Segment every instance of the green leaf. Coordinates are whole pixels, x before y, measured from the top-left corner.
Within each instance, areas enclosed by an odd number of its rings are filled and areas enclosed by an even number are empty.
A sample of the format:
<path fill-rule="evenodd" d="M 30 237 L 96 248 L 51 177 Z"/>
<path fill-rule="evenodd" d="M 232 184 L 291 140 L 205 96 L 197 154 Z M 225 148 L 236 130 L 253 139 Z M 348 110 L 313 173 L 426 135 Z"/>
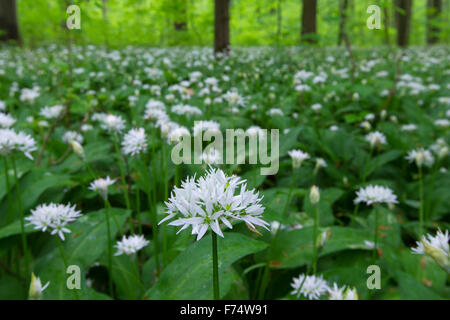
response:
<path fill-rule="evenodd" d="M 198 242 L 194 243 L 172 261 L 162 273 L 159 279 L 154 286 L 147 291 L 146 296 L 149 299 L 209 299 L 213 297 L 212 286 L 212 268 L 211 245 L 211 236 L 209 235 Z M 233 280 L 232 272 L 225 272 L 232 263 L 245 256 L 263 250 L 267 245 L 263 242 L 254 240 L 237 233 L 225 233 L 225 238 L 218 239 L 219 272 L 221 296 L 222 298 L 227 293 Z"/>
<path fill-rule="evenodd" d="M 104 209 L 98 211 L 85 214 L 68 227 L 73 231 L 66 238 L 63 244 L 63 251 L 68 265 L 75 265 L 79 267 L 81 271 L 81 289 L 77 291 L 79 298 L 85 299 L 104 298 L 108 296 L 99 295 L 86 285 L 85 274 L 90 266 L 100 257 L 107 247 L 107 231 Z M 40 278 L 43 283 L 50 281 L 50 285 L 45 292 L 45 299 L 74 299 L 75 296 L 73 290 L 68 289 L 66 283 L 67 279 L 70 275 L 66 273 L 63 262 L 59 250 L 56 245 L 56 236 L 51 236 L 53 244 L 46 254 L 42 255 L 36 262 L 35 268 L 35 274 Z M 115 217 L 119 225 L 122 225 L 131 212 L 123 209 L 112 208 L 111 212 Z M 114 239 L 118 231 L 115 223 L 111 223 L 111 233 Z"/>

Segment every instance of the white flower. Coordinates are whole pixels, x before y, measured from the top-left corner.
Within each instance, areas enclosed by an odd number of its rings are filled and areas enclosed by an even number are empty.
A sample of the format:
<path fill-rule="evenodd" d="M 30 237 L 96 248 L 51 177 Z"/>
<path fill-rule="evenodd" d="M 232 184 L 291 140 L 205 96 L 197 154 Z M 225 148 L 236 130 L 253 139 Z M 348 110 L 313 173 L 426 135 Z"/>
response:
<path fill-rule="evenodd" d="M 222 155 L 220 151 L 215 148 L 210 148 L 209 151 L 207 151 L 203 152 L 201 157 L 204 163 L 212 165 L 213 164 L 221 164 L 223 159 L 222 160 Z"/>
<path fill-rule="evenodd" d="M 64 233 L 68 233 L 72 232 L 65 226 L 69 223 L 74 221 L 81 216 L 80 211 L 75 211 L 75 205 L 71 207 L 69 203 L 68 205 L 49 203 L 51 204 L 46 204 L 38 205 L 35 210 L 31 210 L 32 215 L 24 219 L 28 220 L 30 225 L 34 225 L 36 230 L 38 229 L 44 232 L 48 229 L 51 230 L 51 235 L 57 234 L 64 241 Z"/>
<path fill-rule="evenodd" d="M 406 159 L 410 162 L 415 162 L 418 167 L 422 167 L 424 165 L 428 167 L 432 166 L 434 162 L 434 158 L 429 150 L 425 150 L 424 148 L 418 148 L 420 149 L 415 149 L 410 151 L 406 157 Z"/>
<path fill-rule="evenodd" d="M 39 89 L 38 87 L 30 89 L 28 88 L 23 88 L 21 91 L 20 97 L 20 101 L 25 102 L 33 103 L 36 98 L 40 96 Z"/>
<path fill-rule="evenodd" d="M 101 127 L 109 132 L 118 133 L 120 133 L 125 127 L 125 122 L 122 118 L 121 116 L 111 115 L 113 114 L 108 114 L 103 119 L 99 119 L 102 121 Z"/>
<path fill-rule="evenodd" d="M 449 242 L 450 238 L 448 229 L 444 233 L 439 229 L 434 237 L 430 234 L 423 236 L 421 241 L 416 241 L 417 247 L 412 249 L 413 254 L 426 254 L 434 259 L 438 265 L 448 273 L 450 273 L 450 257 Z"/>
<path fill-rule="evenodd" d="M 316 168 L 322 168 L 320 167 L 324 168 L 328 166 L 327 165 L 326 161 L 322 158 L 316 158 Z"/>
<path fill-rule="evenodd" d="M 13 129 L 0 129 L 0 155 L 7 156 L 11 154 L 16 151 L 24 152 L 24 155 L 30 159 L 33 159 L 30 153 L 37 149 L 35 144 L 35 140 L 31 136 L 24 133 L 25 132 L 20 132 L 16 133 Z"/>
<path fill-rule="evenodd" d="M 190 137 L 190 133 L 188 129 L 186 127 L 180 126 L 170 130 L 168 136 L 169 143 L 177 143 L 181 141 L 182 137 Z"/>
<path fill-rule="evenodd" d="M 5 111 L 6 109 L 6 103 L 4 101 L 0 100 L 0 111 Z"/>
<path fill-rule="evenodd" d="M 32 273 L 32 274 L 29 291 L 29 300 L 38 300 L 42 299 L 42 294 L 45 289 L 49 286 L 50 282 L 47 282 L 43 287 L 39 277 L 36 277 L 34 273 Z"/>
<path fill-rule="evenodd" d="M 329 287 L 328 290 L 328 295 L 329 293 L 328 299 L 331 300 L 344 300 L 344 294 L 345 286 L 344 286 L 341 288 L 340 289 L 336 283 L 333 283 L 333 287 Z"/>
<path fill-rule="evenodd" d="M 305 277 L 305 274 L 300 274 L 296 279 L 294 276 L 291 286 L 294 290 L 290 293 L 298 296 L 302 295 L 310 300 L 318 300 L 322 294 L 324 294 L 328 289 L 327 281 L 323 280 L 322 276 L 318 276 L 310 275 Z"/>
<path fill-rule="evenodd" d="M 13 126 L 16 121 L 13 117 L 8 114 L 7 114 L 0 112 L 0 128 L 9 128 Z"/>
<path fill-rule="evenodd" d="M 238 94 L 237 89 L 233 88 L 225 93 L 223 96 L 223 98 L 227 101 L 229 105 L 234 106 L 244 106 L 244 98 Z"/>
<path fill-rule="evenodd" d="M 379 132 L 380 131 L 376 131 L 370 133 L 365 136 L 365 140 L 369 142 L 372 148 L 376 146 L 386 144 L 386 138 L 383 133 Z"/>
<path fill-rule="evenodd" d="M 220 132 L 220 124 L 214 121 L 210 120 L 205 120 L 207 121 L 195 121 L 194 123 L 193 132 L 194 136 L 198 136 L 200 134 L 205 131 L 218 132 Z"/>
<path fill-rule="evenodd" d="M 270 108 L 272 109 L 268 110 L 267 114 L 270 116 L 283 116 L 284 114 L 282 110 L 278 108 Z"/>
<path fill-rule="evenodd" d="M 128 237 L 124 236 L 123 236 L 122 240 L 117 242 L 116 246 L 115 246 L 118 250 L 115 254 L 115 256 L 122 255 L 124 252 L 126 255 L 130 255 L 135 253 L 143 248 L 149 244 L 149 241 L 145 239 L 143 235 L 133 235 Z"/>
<path fill-rule="evenodd" d="M 67 131 L 63 136 L 62 140 L 68 144 L 71 144 L 73 140 L 74 141 L 77 142 L 80 144 L 82 144 L 84 139 L 82 135 L 74 131 Z"/>
<path fill-rule="evenodd" d="M 108 187 L 116 182 L 114 181 L 116 180 L 110 178 L 108 175 L 104 180 L 104 178 L 100 178 L 93 181 L 88 189 L 99 193 L 101 197 L 105 200 L 107 200 L 108 194 Z"/>
<path fill-rule="evenodd" d="M 181 227 L 180 231 L 192 226 L 192 234 L 197 234 L 197 241 L 201 239 L 210 227 L 219 236 L 223 237 L 220 225 L 221 222 L 231 230 L 232 226 L 229 220 L 237 220 L 244 221 L 251 229 L 255 229 L 255 226 L 261 226 L 267 229 L 268 223 L 259 218 L 264 211 L 264 207 L 260 203 L 259 194 L 253 190 L 247 190 L 245 180 L 235 176 L 227 176 L 222 170 L 210 168 L 206 173 L 206 175 L 201 177 L 196 181 L 195 177 L 189 178 L 182 183 L 181 188 L 175 187 L 169 199 L 166 203 L 168 216 L 161 221 L 160 223 L 178 216 L 182 216 L 168 224 Z"/>
<path fill-rule="evenodd" d="M 447 119 L 438 119 L 434 121 L 434 123 L 436 126 L 445 127 L 443 128 L 448 127 L 450 126 L 450 121 Z"/>
<path fill-rule="evenodd" d="M 127 134 L 126 133 L 122 142 L 122 151 L 124 155 L 129 155 L 134 156 L 146 151 L 147 145 L 146 141 L 147 137 L 144 128 L 139 128 L 137 129 L 131 129 Z"/>
<path fill-rule="evenodd" d="M 364 188 L 360 188 L 356 193 L 357 197 L 354 201 L 355 205 L 357 203 L 363 202 L 369 205 L 376 203 L 385 203 L 389 205 L 393 204 L 398 203 L 397 197 L 392 190 L 386 187 L 375 185 L 376 186 L 370 185 Z"/>
<path fill-rule="evenodd" d="M 311 158 L 309 157 L 311 156 L 307 153 L 302 151 L 302 150 L 295 149 L 288 152 L 288 153 L 292 160 L 292 164 L 294 168 L 299 168 L 304 160 Z"/>
<path fill-rule="evenodd" d="M 59 117 L 64 107 L 61 105 L 56 105 L 52 107 L 50 107 L 46 106 L 40 110 L 40 115 L 46 118 L 47 119 L 55 119 Z"/>
<path fill-rule="evenodd" d="M 401 128 L 402 131 L 408 131 L 406 132 L 414 131 L 418 128 L 417 127 L 415 124 L 404 124 L 406 125 L 402 125 Z"/>
<path fill-rule="evenodd" d="M 318 111 L 322 109 L 322 105 L 318 103 L 314 104 L 311 106 L 311 108 L 313 111 Z"/>

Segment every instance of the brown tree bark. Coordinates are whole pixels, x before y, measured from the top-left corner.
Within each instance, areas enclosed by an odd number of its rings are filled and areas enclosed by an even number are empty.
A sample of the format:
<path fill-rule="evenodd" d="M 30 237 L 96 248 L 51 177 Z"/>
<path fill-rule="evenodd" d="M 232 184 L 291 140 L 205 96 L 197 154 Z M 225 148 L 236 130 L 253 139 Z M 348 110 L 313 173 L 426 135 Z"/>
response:
<path fill-rule="evenodd" d="M 187 18 L 187 4 L 186 0 L 180 0 L 182 1 L 177 1 L 174 3 L 176 6 L 175 10 L 177 12 L 174 23 L 174 29 L 178 31 L 185 31 L 188 29 Z"/>
<path fill-rule="evenodd" d="M 409 42 L 410 27 L 411 23 L 412 7 L 412 0 L 396 0 L 396 10 L 397 32 L 397 42 L 398 46 L 404 47 L 408 46 Z"/>
<path fill-rule="evenodd" d="M 340 22 L 338 40 L 338 46 L 340 46 L 341 45 L 345 35 L 346 31 L 347 12 L 348 4 L 348 0 L 339 0 L 339 4 Z"/>
<path fill-rule="evenodd" d="M 230 47 L 230 42 L 229 38 L 230 34 L 229 29 L 229 8 L 230 0 L 215 0 L 215 5 L 214 10 L 215 14 L 214 29 L 214 54 L 221 53 L 228 54 Z"/>
<path fill-rule="evenodd" d="M 10 41 L 15 41 L 19 43 L 21 41 L 19 32 L 17 14 L 16 0 L 0 0 L 0 40 L 5 42 Z"/>
<path fill-rule="evenodd" d="M 303 0 L 302 16 L 301 35 L 301 41 L 309 43 L 316 43 L 317 41 L 316 37 L 317 33 L 317 0 Z"/>
<path fill-rule="evenodd" d="M 439 23 L 438 19 L 440 18 L 442 11 L 443 5 L 442 0 L 427 0 L 427 44 L 434 44 L 439 42 L 439 38 L 440 28 L 438 24 Z"/>

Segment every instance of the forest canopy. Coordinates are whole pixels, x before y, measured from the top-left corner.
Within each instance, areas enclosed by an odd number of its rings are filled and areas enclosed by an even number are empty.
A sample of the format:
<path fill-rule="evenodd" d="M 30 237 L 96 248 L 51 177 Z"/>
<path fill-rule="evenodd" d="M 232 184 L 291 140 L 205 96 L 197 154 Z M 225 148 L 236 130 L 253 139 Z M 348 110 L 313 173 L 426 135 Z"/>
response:
<path fill-rule="evenodd" d="M 177 45 L 190 46 L 211 46 L 214 40 L 214 0 L 80 0 L 68 1 L 42 0 L 17 0 L 17 12 L 21 37 L 25 44 L 35 46 L 45 43 L 65 42 L 63 29 L 68 15 L 65 10 L 67 3 L 77 4 L 81 10 L 81 30 L 73 30 L 76 35 L 74 40 L 81 43 L 102 44 L 107 40 L 109 45 L 116 47 L 132 45 L 171 46 Z M 230 5 L 230 43 L 235 46 L 288 45 L 296 45 L 300 43 L 302 9 L 302 0 L 231 0 Z M 344 2 L 346 6 L 346 30 L 353 46 L 374 46 L 387 43 L 388 39 L 394 43 L 397 35 L 397 14 L 402 11 L 394 5 L 402 1 L 376 0 L 349 0 Z M 342 1 L 332 0 L 319 0 L 317 4 L 317 44 L 324 46 L 338 45 L 342 6 Z M 432 0 L 411 1 L 411 14 L 409 44 L 414 46 L 426 44 L 427 32 Z M 442 15 L 430 22 L 439 27 L 441 42 L 448 43 L 450 30 L 449 17 L 449 1 L 444 0 L 441 5 Z M 381 29 L 369 29 L 366 25 L 369 14 L 366 9 L 373 4 L 381 6 Z"/>

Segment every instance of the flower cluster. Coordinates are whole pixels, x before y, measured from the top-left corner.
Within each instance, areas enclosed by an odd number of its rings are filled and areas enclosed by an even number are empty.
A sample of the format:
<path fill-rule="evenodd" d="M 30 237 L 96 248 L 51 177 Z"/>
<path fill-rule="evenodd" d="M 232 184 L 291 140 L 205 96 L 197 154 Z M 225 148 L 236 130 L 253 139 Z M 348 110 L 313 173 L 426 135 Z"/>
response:
<path fill-rule="evenodd" d="M 328 300 L 358 300 L 358 296 L 357 292 L 355 288 L 351 289 L 348 287 L 344 286 L 340 288 L 335 282 L 331 288 L 328 283 L 322 276 L 309 275 L 301 274 L 297 277 L 294 277 L 291 286 L 294 289 L 291 292 L 292 295 L 296 295 L 297 297 L 302 296 L 310 300 L 319 300 L 324 293 L 328 293 Z"/>
<path fill-rule="evenodd" d="M 51 204 L 42 204 L 38 206 L 33 210 L 31 210 L 31 216 L 24 219 L 29 221 L 29 225 L 34 225 L 36 230 L 38 229 L 44 232 L 48 229 L 51 230 L 51 235 L 57 234 L 64 241 L 64 233 L 68 233 L 72 232 L 65 226 L 69 223 L 74 221 L 81 216 L 81 212 L 75 210 L 75 206 L 59 204 L 49 203 Z"/>
<path fill-rule="evenodd" d="M 434 163 L 434 158 L 430 151 L 423 148 L 418 148 L 420 149 L 415 149 L 410 151 L 406 157 L 406 159 L 410 162 L 415 162 L 418 167 L 422 167 L 424 165 L 428 167 L 431 167 Z"/>
<path fill-rule="evenodd" d="M 17 133 L 11 129 L 0 129 L 0 156 L 7 156 L 17 151 L 23 152 L 25 156 L 30 159 L 34 159 L 30 154 L 37 149 L 35 141 L 31 136 L 25 133 L 20 131 Z"/>
<path fill-rule="evenodd" d="M 99 193 L 103 200 L 107 200 L 108 196 L 108 187 L 116 182 L 114 181 L 116 180 L 110 178 L 108 175 L 104 180 L 104 178 L 100 178 L 93 181 L 90 185 L 88 189 Z"/>
<path fill-rule="evenodd" d="M 223 238 L 220 222 L 231 229 L 232 225 L 230 221 L 237 220 L 244 221 L 250 228 L 255 229 L 255 226 L 261 226 L 267 229 L 268 223 L 259 218 L 264 211 L 264 207 L 260 203 L 259 194 L 253 190 L 247 190 L 245 181 L 236 176 L 227 176 L 222 170 L 210 168 L 207 172 L 205 176 L 201 177 L 196 181 L 194 177 L 189 178 L 182 183 L 181 188 L 175 187 L 169 199 L 166 203 L 168 216 L 161 221 L 160 223 L 178 216 L 176 220 L 172 221 L 169 225 L 182 226 L 180 231 L 192 226 L 192 234 L 197 234 L 197 241 L 203 237 L 209 228 Z"/>
<path fill-rule="evenodd" d="M 135 156 L 146 150 L 147 146 L 146 142 L 147 138 L 145 131 L 143 128 L 131 129 L 127 134 L 126 133 L 122 142 L 122 151 L 124 155 L 128 155 Z"/>
<path fill-rule="evenodd" d="M 292 164 L 293 168 L 299 168 L 304 160 L 309 159 L 310 157 L 310 155 L 308 153 L 304 152 L 301 150 L 292 150 L 288 152 L 288 153 L 292 160 Z"/>
<path fill-rule="evenodd" d="M 371 185 L 360 189 L 356 192 L 357 196 L 358 197 L 354 200 L 355 204 L 363 202 L 367 204 L 367 205 L 371 205 L 375 203 L 385 203 L 389 205 L 398 203 L 397 197 L 392 190 L 386 187 L 375 185 L 376 186 Z"/>
<path fill-rule="evenodd" d="M 130 255 L 135 253 L 143 248 L 149 244 L 149 241 L 144 238 L 144 236 L 140 235 L 133 235 L 128 237 L 124 236 L 123 236 L 122 240 L 117 242 L 116 246 L 115 246 L 118 250 L 115 254 L 115 256 L 122 255 L 124 252 L 126 255 Z"/>
<path fill-rule="evenodd" d="M 416 242 L 417 246 L 416 248 L 412 248 L 412 252 L 415 254 L 426 254 L 433 258 L 438 264 L 440 266 L 450 274 L 450 255 L 449 242 L 450 238 L 448 229 L 444 233 L 439 229 L 435 236 L 428 234 L 422 238 L 422 240 Z"/>

